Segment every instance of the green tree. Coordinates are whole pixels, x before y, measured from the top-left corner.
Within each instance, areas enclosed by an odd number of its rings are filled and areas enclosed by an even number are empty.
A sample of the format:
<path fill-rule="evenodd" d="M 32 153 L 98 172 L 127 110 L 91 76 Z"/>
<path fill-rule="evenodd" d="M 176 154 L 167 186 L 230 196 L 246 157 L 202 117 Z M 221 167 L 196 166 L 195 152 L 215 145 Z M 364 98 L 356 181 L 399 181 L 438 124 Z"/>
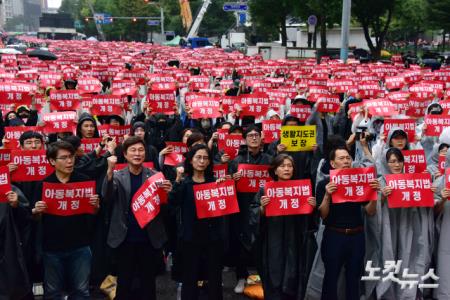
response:
<path fill-rule="evenodd" d="M 426 12 L 428 8 L 428 4 L 427 0 L 403 0 L 398 6 L 388 33 L 388 37 L 392 40 L 414 40 L 416 49 L 417 51 L 417 42 L 420 35 L 425 32 L 429 25 Z"/>
<path fill-rule="evenodd" d="M 432 27 L 436 29 L 441 29 L 443 36 L 443 51 L 445 51 L 445 38 L 446 34 L 450 32 L 450 0 L 428 0 L 428 7 L 427 12 L 428 20 Z"/>
<path fill-rule="evenodd" d="M 293 12 L 299 10 L 300 1 L 296 0 L 279 0 L 275 2 L 272 0 L 249 0 L 251 18 L 257 32 L 261 32 L 268 37 L 274 37 L 278 34 L 281 34 L 282 45 L 286 47 L 287 41 L 286 20 L 288 16 L 292 16 Z"/>
<path fill-rule="evenodd" d="M 352 0 L 352 6 L 353 14 L 362 25 L 367 43 L 373 57 L 376 59 L 380 57 L 381 52 L 387 32 L 391 23 L 394 11 L 397 5 L 397 0 L 380 0 L 376 1 L 370 0 Z M 375 45 L 371 38 L 370 30 L 372 30 L 372 34 L 375 40 Z"/>

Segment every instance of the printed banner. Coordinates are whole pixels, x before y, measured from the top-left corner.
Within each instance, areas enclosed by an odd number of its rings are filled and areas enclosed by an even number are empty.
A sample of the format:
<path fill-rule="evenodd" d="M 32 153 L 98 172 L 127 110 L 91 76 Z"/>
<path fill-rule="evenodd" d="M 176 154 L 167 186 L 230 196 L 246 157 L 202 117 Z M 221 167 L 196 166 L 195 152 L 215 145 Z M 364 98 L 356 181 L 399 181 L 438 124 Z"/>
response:
<path fill-rule="evenodd" d="M 20 149 L 20 144 L 19 140 L 22 134 L 27 131 L 32 131 L 37 132 L 41 134 L 43 134 L 42 129 L 42 127 L 32 126 L 7 126 L 3 128 L 5 132 L 4 139 L 8 140 L 8 142 L 4 144 L 4 147 L 8 149 Z"/>
<path fill-rule="evenodd" d="M 392 192 L 388 197 L 388 207 L 391 208 L 424 207 L 434 207 L 433 193 L 431 189 L 432 186 L 431 175 L 427 173 L 416 174 L 389 174 L 385 176 L 387 185 L 393 188 Z"/>
<path fill-rule="evenodd" d="M 242 176 L 238 182 L 237 180 L 237 191 L 245 193 L 254 193 L 258 192 L 260 188 L 264 187 L 266 183 L 273 180 L 268 173 L 269 165 L 239 164 L 238 165 L 238 169 L 237 171 L 242 173 Z"/>
<path fill-rule="evenodd" d="M 96 95 L 92 97 L 92 102 L 91 113 L 94 115 L 104 116 L 115 115 L 122 115 L 124 100 L 121 96 L 115 95 Z"/>
<path fill-rule="evenodd" d="M 228 172 L 228 168 L 227 164 L 214 164 L 213 169 L 214 177 L 218 179 L 226 176 Z"/>
<path fill-rule="evenodd" d="M 369 167 L 367 168 L 353 168 L 334 170 L 330 170 L 330 181 L 336 183 L 337 189 L 332 195 L 332 202 L 336 204 L 348 202 L 358 202 L 375 201 L 378 199 L 377 190 L 372 189 L 369 185 L 371 181 L 377 178 L 375 168 L 373 167 Z"/>
<path fill-rule="evenodd" d="M 414 142 L 415 140 L 415 130 L 416 124 L 414 119 L 386 119 L 384 120 L 383 129 L 384 135 L 387 136 L 391 129 L 395 127 L 397 127 L 401 129 L 407 133 L 409 143 L 410 142 Z"/>
<path fill-rule="evenodd" d="M 50 95 L 50 107 L 51 111 L 72 111 L 70 110 L 76 111 L 81 104 L 81 97 L 78 90 L 51 90 Z"/>
<path fill-rule="evenodd" d="M 99 135 L 101 136 L 108 135 L 116 139 L 116 143 L 121 144 L 119 143 L 123 143 L 125 134 L 126 135 L 130 135 L 131 129 L 131 125 L 123 125 L 125 126 L 117 125 L 112 125 L 107 124 L 99 126 L 98 127 Z"/>
<path fill-rule="evenodd" d="M 176 104 L 176 94 L 174 90 L 149 90 L 147 96 L 147 100 L 149 105 L 152 109 L 152 113 L 161 113 L 169 115 L 174 114 L 174 107 Z"/>
<path fill-rule="evenodd" d="M 5 166 L 10 163 L 11 159 L 11 149 L 0 149 L 0 166 Z"/>
<path fill-rule="evenodd" d="M 12 191 L 9 168 L 6 166 L 0 166 L 0 203 L 4 202 L 8 202 L 7 201 L 6 193 Z"/>
<path fill-rule="evenodd" d="M 163 182 L 165 179 L 164 175 L 160 172 L 148 178 L 135 194 L 132 199 L 131 203 L 131 207 L 135 217 L 137 221 L 141 228 L 143 228 L 155 218 L 159 214 L 160 210 L 160 205 L 167 203 L 167 193 L 159 187 L 159 184 Z"/>
<path fill-rule="evenodd" d="M 63 183 L 55 183 L 43 182 L 42 193 L 41 200 L 47 204 L 47 208 L 46 213 L 48 214 L 62 216 L 69 216 L 83 214 L 94 214 L 96 208 L 89 203 L 91 197 L 96 194 L 96 185 L 95 181 L 87 181 L 85 182 L 78 182 L 62 184 Z"/>
<path fill-rule="evenodd" d="M 428 115 L 425 117 L 425 121 L 426 127 L 425 134 L 428 136 L 440 136 L 444 128 L 450 126 L 450 116 L 442 115 Z"/>
<path fill-rule="evenodd" d="M 68 111 L 66 112 L 59 112 L 49 113 L 43 114 L 43 120 L 45 124 L 43 128 L 44 132 L 46 133 L 69 132 L 76 132 L 76 125 L 77 113 L 73 111 Z"/>
<path fill-rule="evenodd" d="M 224 133 L 222 137 L 220 133 L 219 134 L 218 145 L 218 149 L 222 151 L 230 156 L 230 160 L 232 160 L 238 155 L 239 147 L 244 144 L 245 144 L 245 141 L 239 133 L 239 135 L 233 134 L 228 134 Z"/>
<path fill-rule="evenodd" d="M 403 150 L 402 153 L 404 157 L 404 169 L 405 173 L 411 174 L 416 173 L 423 173 L 427 168 L 425 153 L 423 149 L 418 149 L 414 150 Z"/>
<path fill-rule="evenodd" d="M 305 126 L 281 126 L 281 143 L 287 146 L 286 151 L 290 151 L 294 152 L 301 151 L 312 151 L 313 147 L 316 143 L 316 125 L 309 125 Z"/>
<path fill-rule="evenodd" d="M 182 163 L 183 163 L 185 159 L 184 155 L 188 150 L 187 145 L 181 142 L 166 142 L 166 147 L 169 146 L 173 146 L 173 152 L 165 155 L 164 164 L 166 165 L 173 166 L 177 166 Z"/>
<path fill-rule="evenodd" d="M 312 111 L 311 106 L 307 105 L 295 104 L 296 105 L 291 105 L 290 110 L 290 115 L 291 115 L 298 118 L 301 122 L 306 122 L 306 121 L 311 114 Z"/>
<path fill-rule="evenodd" d="M 128 165 L 128 163 L 117 163 L 115 166 L 114 171 L 119 171 L 126 168 Z M 144 162 L 142 166 L 150 169 L 154 169 L 154 163 L 152 162 Z"/>
<path fill-rule="evenodd" d="M 269 144 L 280 139 L 280 135 L 282 123 L 282 120 L 264 120 L 262 123 L 262 129 L 265 144 Z"/>
<path fill-rule="evenodd" d="M 197 216 L 198 219 L 219 217 L 239 212 L 239 206 L 237 200 L 235 186 L 233 180 L 225 180 L 224 182 L 218 183 L 215 182 L 202 184 L 198 184 L 193 186 Z"/>
<path fill-rule="evenodd" d="M 215 99 L 216 98 L 198 98 L 191 101 L 190 105 L 192 109 L 192 119 L 211 118 L 218 118 L 222 116 L 222 115 L 219 110 L 220 106 L 220 102 L 219 98 Z"/>
<path fill-rule="evenodd" d="M 11 152 L 11 162 L 17 165 L 19 167 L 12 174 L 12 182 L 31 181 L 38 181 L 42 180 L 51 174 L 53 170 L 46 157 L 46 150 L 16 150 Z"/>
<path fill-rule="evenodd" d="M 264 194 L 270 198 L 270 201 L 265 210 L 265 215 L 268 217 L 290 215 L 309 214 L 313 212 L 314 207 L 307 203 L 308 197 L 312 197 L 311 179 L 306 179 L 304 180 L 295 180 L 271 182 L 267 182 L 264 188 Z"/>

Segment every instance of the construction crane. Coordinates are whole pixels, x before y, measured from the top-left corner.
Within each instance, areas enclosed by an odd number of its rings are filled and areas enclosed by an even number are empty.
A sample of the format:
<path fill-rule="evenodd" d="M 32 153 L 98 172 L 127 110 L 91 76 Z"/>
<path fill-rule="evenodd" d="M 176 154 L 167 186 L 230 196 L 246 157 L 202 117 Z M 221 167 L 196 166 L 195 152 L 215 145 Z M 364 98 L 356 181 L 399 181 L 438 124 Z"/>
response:
<path fill-rule="evenodd" d="M 91 0 L 87 0 L 87 5 L 88 3 L 89 9 L 90 9 L 93 16 L 95 25 L 98 33 L 99 34 L 99 38 L 101 41 L 105 41 L 106 40 L 105 36 L 101 27 L 101 24 L 98 22 L 97 21 L 95 17 L 96 16 L 94 8 L 92 4 Z"/>
<path fill-rule="evenodd" d="M 191 27 L 188 33 L 187 38 L 188 39 L 193 38 L 191 37 L 196 37 L 202 21 L 210 4 L 211 4 L 211 0 L 203 0 L 203 4 L 198 14 L 197 14 L 196 18 Z"/>

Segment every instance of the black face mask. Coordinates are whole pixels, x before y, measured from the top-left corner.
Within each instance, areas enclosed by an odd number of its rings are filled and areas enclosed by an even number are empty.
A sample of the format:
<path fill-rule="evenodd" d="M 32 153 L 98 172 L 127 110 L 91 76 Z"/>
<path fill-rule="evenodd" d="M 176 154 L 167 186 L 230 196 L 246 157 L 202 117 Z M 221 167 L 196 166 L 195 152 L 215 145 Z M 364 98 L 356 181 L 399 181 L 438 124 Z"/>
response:
<path fill-rule="evenodd" d="M 160 129 L 165 129 L 167 125 L 167 123 L 164 119 L 164 121 L 158 121 L 156 124 L 156 126 Z"/>

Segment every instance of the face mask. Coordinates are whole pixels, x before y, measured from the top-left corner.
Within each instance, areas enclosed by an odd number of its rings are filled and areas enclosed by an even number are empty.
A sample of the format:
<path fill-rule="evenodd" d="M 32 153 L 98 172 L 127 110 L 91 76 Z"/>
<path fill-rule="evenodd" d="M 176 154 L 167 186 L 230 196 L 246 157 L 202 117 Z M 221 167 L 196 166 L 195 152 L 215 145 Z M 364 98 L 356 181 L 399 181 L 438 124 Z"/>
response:
<path fill-rule="evenodd" d="M 208 119 L 205 119 L 201 120 L 201 127 L 205 129 L 209 129 L 211 126 L 210 121 Z"/>

